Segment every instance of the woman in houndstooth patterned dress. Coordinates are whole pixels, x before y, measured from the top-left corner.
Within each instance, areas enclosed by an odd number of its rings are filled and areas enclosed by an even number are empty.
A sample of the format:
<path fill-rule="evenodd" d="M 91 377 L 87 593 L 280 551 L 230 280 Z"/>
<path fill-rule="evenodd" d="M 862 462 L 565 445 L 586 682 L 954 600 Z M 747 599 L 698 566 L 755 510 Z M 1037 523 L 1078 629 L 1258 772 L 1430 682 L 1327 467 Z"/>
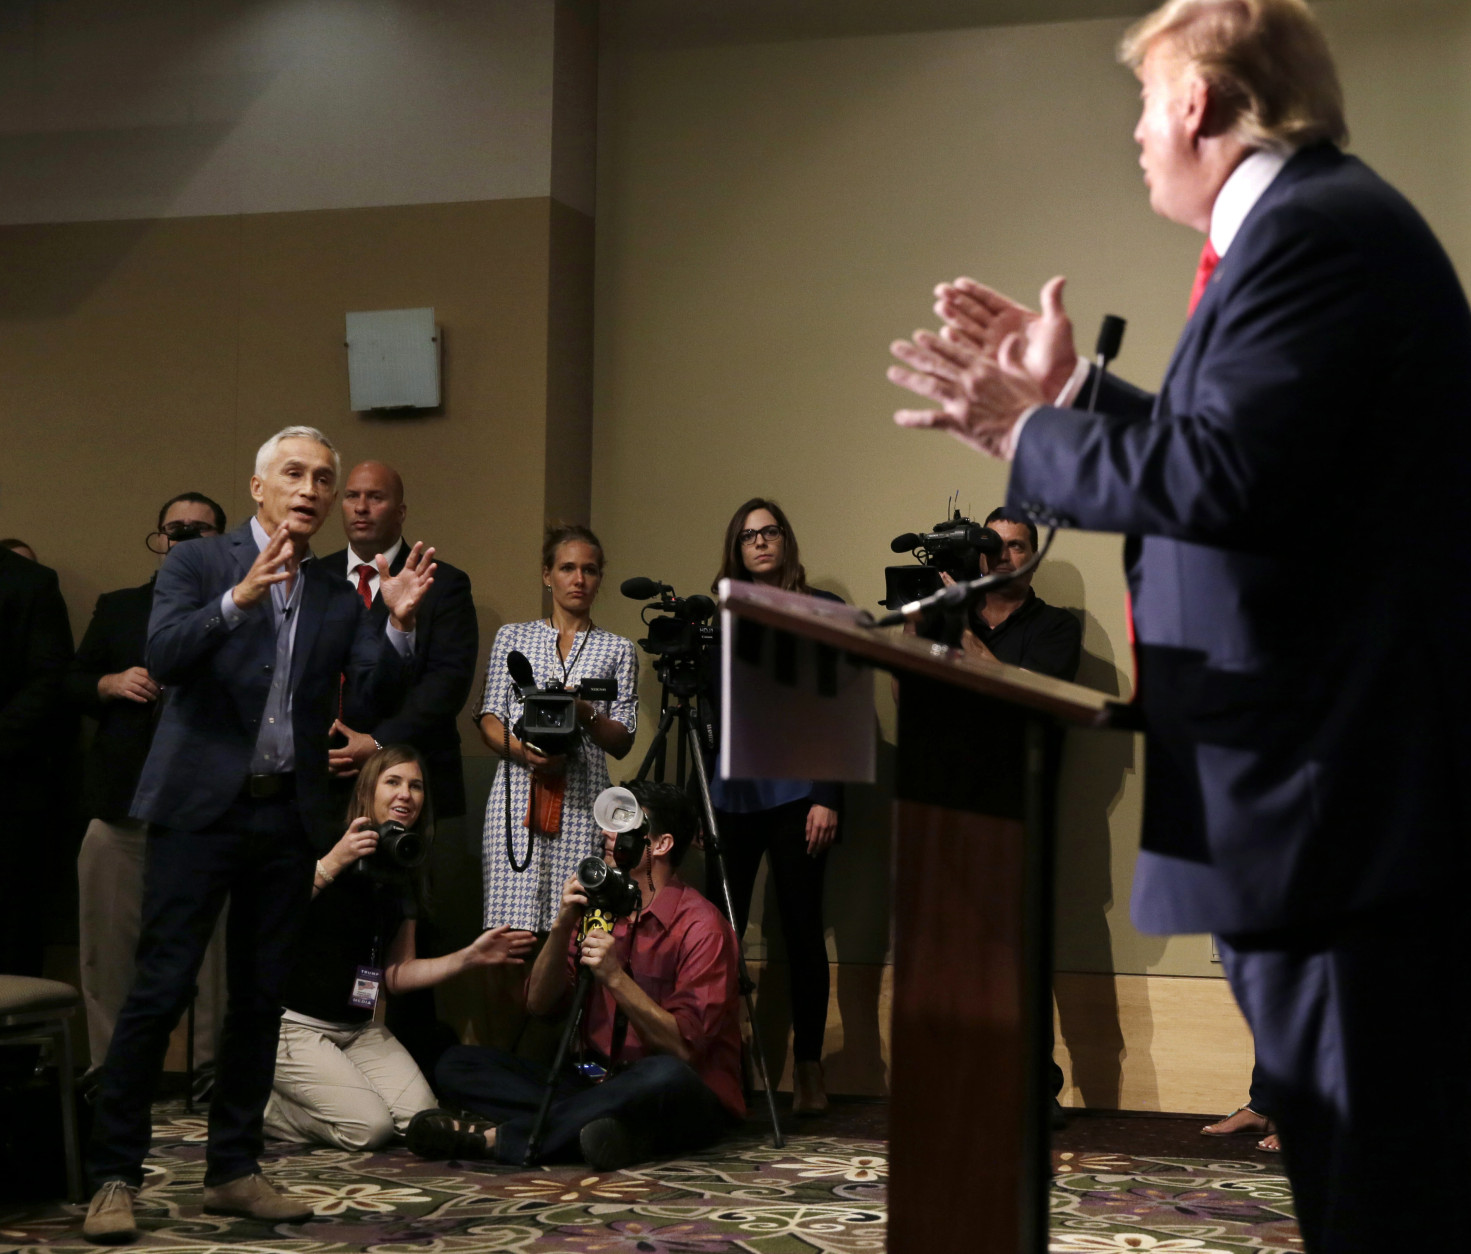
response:
<path fill-rule="evenodd" d="M 631 747 L 636 726 L 638 665 L 633 642 L 593 626 L 590 613 L 602 578 L 603 551 L 592 531 L 580 526 L 549 527 L 543 551 L 543 581 L 553 597 L 552 618 L 506 625 L 497 632 L 489 659 L 478 719 L 483 740 L 502 759 L 487 805 L 484 832 L 483 878 L 486 928 L 502 925 L 542 933 L 549 930 L 560 905 L 562 886 L 584 857 L 602 853 L 602 836 L 592 814 L 593 799 L 611 784 L 604 753 L 622 759 Z M 519 651 L 529 660 L 539 688 L 556 679 L 570 688 L 589 677 L 615 678 L 619 695 L 611 702 L 577 701 L 579 743 L 574 753 L 546 758 L 511 734 L 505 732 L 522 713 L 506 663 L 511 651 Z M 546 825 L 557 830 L 532 832 L 526 824 L 533 773 L 543 801 L 560 780 L 563 785 L 560 820 Z M 510 789 L 510 851 L 507 847 L 506 789 Z"/>

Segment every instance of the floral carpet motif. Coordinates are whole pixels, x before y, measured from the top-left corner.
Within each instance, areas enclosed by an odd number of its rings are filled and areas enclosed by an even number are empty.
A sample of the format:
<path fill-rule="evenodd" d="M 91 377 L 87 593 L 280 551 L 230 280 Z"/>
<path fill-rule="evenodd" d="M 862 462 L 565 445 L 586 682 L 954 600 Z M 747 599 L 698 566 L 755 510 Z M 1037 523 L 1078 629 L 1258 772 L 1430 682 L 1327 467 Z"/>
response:
<path fill-rule="evenodd" d="M 268 1144 L 264 1171 L 280 1188 L 311 1202 L 317 1218 L 303 1225 L 275 1225 L 201 1213 L 204 1123 L 172 1103 L 156 1107 L 154 1145 L 137 1211 L 144 1236 L 138 1247 L 182 1254 L 251 1254 L 266 1250 L 313 1254 L 471 1254 L 505 1251 L 521 1254 L 864 1254 L 885 1248 L 887 1143 L 802 1128 L 778 1151 L 758 1122 L 707 1152 L 618 1172 L 596 1173 L 581 1165 L 529 1170 L 486 1163 L 420 1161 L 401 1148 L 374 1153 Z M 1300 1250 L 1285 1180 L 1262 1164 L 1061 1152 L 1052 1191 L 1051 1250 L 1063 1254 L 1145 1251 L 1155 1254 L 1236 1254 L 1247 1251 Z M 52 1254 L 95 1249 L 79 1238 L 80 1208 L 54 1205 L 26 1210 L 0 1206 L 0 1249 Z M 965 1247 L 964 1228 L 983 1221 L 959 1206 L 955 1218 L 958 1250 Z"/>

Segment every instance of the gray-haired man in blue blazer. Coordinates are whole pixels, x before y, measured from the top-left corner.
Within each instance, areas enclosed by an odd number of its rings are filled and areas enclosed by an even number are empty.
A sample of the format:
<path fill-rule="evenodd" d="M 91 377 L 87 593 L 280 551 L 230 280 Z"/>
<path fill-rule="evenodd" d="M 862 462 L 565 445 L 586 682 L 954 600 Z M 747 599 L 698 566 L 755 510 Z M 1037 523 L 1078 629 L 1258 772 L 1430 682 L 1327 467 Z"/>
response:
<path fill-rule="evenodd" d="M 146 667 L 164 687 L 164 706 L 131 812 L 150 824 L 136 981 L 119 1017 L 102 1075 L 87 1166 L 96 1192 L 83 1229 L 90 1240 L 117 1244 L 137 1237 L 132 1205 L 151 1135 L 150 1106 L 171 1030 L 189 1002 L 197 969 L 226 896 L 228 1000 L 209 1119 L 204 1208 L 279 1222 L 308 1218 L 310 1206 L 280 1193 L 259 1174 L 263 1110 L 271 1089 L 280 1012 L 278 991 L 311 890 L 314 858 L 340 835 L 342 816 L 328 786 L 328 736 L 344 679 L 370 701 L 391 706 L 410 679 L 416 609 L 433 580 L 433 551 L 416 546 L 396 577 L 383 570 L 381 590 L 390 614 L 387 626 L 374 625 L 347 584 L 320 569 L 308 546 L 336 502 L 341 463 L 328 438 L 311 427 L 288 427 L 261 445 L 249 486 L 257 514 L 231 533 L 175 547 L 158 574 L 149 624 Z"/>

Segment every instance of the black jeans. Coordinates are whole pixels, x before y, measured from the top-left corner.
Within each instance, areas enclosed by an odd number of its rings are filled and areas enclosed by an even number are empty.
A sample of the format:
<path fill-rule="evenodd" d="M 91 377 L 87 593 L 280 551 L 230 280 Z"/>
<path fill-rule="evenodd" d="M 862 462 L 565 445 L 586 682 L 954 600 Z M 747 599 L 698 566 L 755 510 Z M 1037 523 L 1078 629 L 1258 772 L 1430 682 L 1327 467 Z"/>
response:
<path fill-rule="evenodd" d="M 689 1065 L 667 1054 L 644 1057 L 600 1084 L 591 1084 L 569 1068 L 560 1078 L 544 1132 L 541 1157 L 543 1161 L 577 1161 L 580 1157 L 578 1138 L 582 1128 L 595 1119 L 612 1116 L 627 1122 L 633 1130 L 650 1138 L 653 1153 L 662 1158 L 712 1144 L 735 1120 Z M 547 1067 L 491 1047 L 457 1046 L 444 1053 L 435 1072 L 436 1087 L 446 1102 L 499 1122 L 494 1153 L 499 1162 L 522 1164 L 534 1121 L 545 1091 Z"/>
<path fill-rule="evenodd" d="M 227 894 L 231 903 L 226 927 L 227 1007 L 216 1062 L 216 1079 L 209 1113 L 205 1184 L 214 1186 L 256 1172 L 262 1145 L 262 1116 L 272 1085 L 281 1009 L 279 993 L 310 896 L 313 858 L 294 800 L 240 800 L 210 829 L 194 832 L 153 829 L 147 841 L 142 918 L 135 983 L 120 1013 L 101 1076 L 87 1166 L 94 1187 L 114 1178 L 138 1186 L 151 1138 L 151 1105 L 171 1032 L 189 1003 L 202 957 Z"/>
<path fill-rule="evenodd" d="M 790 970 L 793 1030 L 793 1056 L 796 1061 L 820 1061 L 828 1009 L 830 976 L 823 918 L 823 889 L 827 850 L 814 857 L 807 853 L 805 833 L 811 802 L 805 798 L 765 811 L 749 813 L 718 812 L 717 817 L 736 919 L 732 921 L 739 939 L 744 934 L 756 875 L 763 855 L 768 859 Z M 724 911 L 724 900 L 712 860 L 707 860 L 711 882 L 707 895 Z"/>

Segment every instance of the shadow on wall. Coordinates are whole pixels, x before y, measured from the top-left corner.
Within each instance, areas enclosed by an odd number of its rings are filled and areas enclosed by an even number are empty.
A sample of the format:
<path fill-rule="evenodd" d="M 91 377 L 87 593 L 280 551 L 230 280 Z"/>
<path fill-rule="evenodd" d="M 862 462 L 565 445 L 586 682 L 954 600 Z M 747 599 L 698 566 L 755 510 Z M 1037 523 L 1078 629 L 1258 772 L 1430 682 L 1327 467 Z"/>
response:
<path fill-rule="evenodd" d="M 1137 769 L 1136 737 L 1132 733 L 1070 730 L 1066 736 L 1059 785 L 1055 898 L 1056 971 L 1110 974 L 1114 967 L 1108 912 L 1113 903 L 1114 834 L 1109 820 L 1130 773 Z M 1071 1056 L 1073 1084 L 1085 1106 L 1110 1110 L 1120 1107 L 1124 1042 L 1114 981 L 1055 982 L 1060 1038 Z M 1115 697 L 1121 696 L 1131 677 L 1117 665 L 1108 636 L 1096 618 L 1081 609 L 1070 610 L 1083 621 L 1085 646 L 1076 682 Z M 1081 573 L 1068 562 L 1047 567 L 1047 600 L 1073 607 L 1083 598 Z M 1149 961 L 1164 954 L 1164 938 L 1150 938 Z"/>
<path fill-rule="evenodd" d="M 832 1093 L 879 1095 L 888 1093 L 887 1018 L 884 975 L 889 959 L 894 747 L 882 741 L 878 743 L 875 785 L 847 784 L 842 838 L 829 857 L 826 873 L 824 911 L 832 980 L 824 1054 L 827 1087 Z M 755 1010 L 767 1063 L 773 1076 L 779 1077 L 789 1068 L 792 1019 L 788 964 L 772 885 L 764 865 L 753 893 L 753 908 L 745 939 L 748 961 L 761 953 L 765 959 L 756 978 Z"/>

